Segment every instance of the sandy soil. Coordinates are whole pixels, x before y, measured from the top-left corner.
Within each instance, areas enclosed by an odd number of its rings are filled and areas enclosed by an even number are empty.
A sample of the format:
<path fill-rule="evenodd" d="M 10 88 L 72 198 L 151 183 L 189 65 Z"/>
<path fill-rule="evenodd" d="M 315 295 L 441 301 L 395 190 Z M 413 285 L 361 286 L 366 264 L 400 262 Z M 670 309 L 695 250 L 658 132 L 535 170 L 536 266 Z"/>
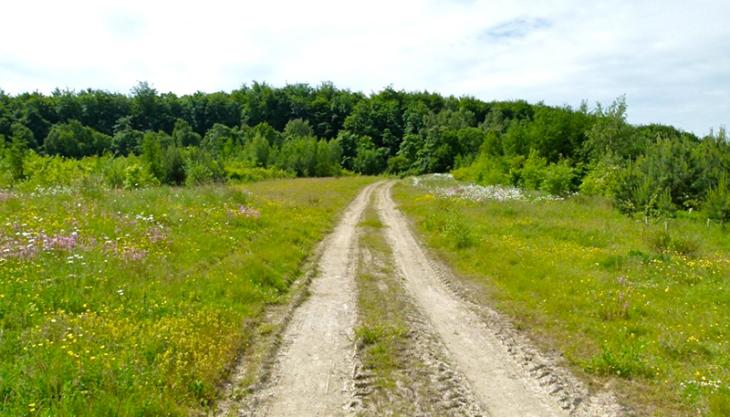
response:
<path fill-rule="evenodd" d="M 354 277 L 357 259 L 357 225 L 375 185 L 365 188 L 349 206 L 335 230 L 326 238 L 316 274 L 311 284 L 309 297 L 295 312 L 283 336 L 283 342 L 267 386 L 256 393 L 256 407 L 249 415 L 274 417 L 293 416 L 341 416 L 352 414 L 354 357 L 353 328 L 356 317 L 356 305 Z"/>

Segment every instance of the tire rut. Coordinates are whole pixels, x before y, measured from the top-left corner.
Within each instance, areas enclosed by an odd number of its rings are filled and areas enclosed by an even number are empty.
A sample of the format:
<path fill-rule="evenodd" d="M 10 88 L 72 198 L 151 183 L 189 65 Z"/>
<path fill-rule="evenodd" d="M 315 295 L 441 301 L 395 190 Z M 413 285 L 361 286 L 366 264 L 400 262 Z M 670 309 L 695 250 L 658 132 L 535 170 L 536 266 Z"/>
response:
<path fill-rule="evenodd" d="M 377 208 L 396 261 L 397 268 L 404 278 L 404 286 L 437 334 L 455 368 L 462 372 L 468 385 L 489 415 L 496 416 L 617 416 L 628 414 L 609 393 L 593 395 L 570 373 L 557 365 L 556 361 L 532 347 L 525 337 L 519 334 L 509 325 L 509 321 L 491 309 L 469 302 L 447 270 L 429 257 L 413 235 L 406 220 L 397 209 L 390 195 L 393 181 L 377 190 Z"/>
<path fill-rule="evenodd" d="M 383 184 L 378 183 L 367 186 L 350 204 L 335 229 L 324 241 L 316 273 L 309 288 L 309 296 L 293 313 L 291 319 L 283 333 L 281 346 L 277 353 L 269 377 L 265 383 L 245 400 L 238 412 L 239 416 L 262 416 L 273 417 L 296 416 L 346 416 L 355 414 L 353 371 L 355 367 L 353 330 L 356 316 L 355 279 L 357 256 L 357 225 L 374 189 Z"/>
<path fill-rule="evenodd" d="M 541 353 L 502 316 L 494 310 L 471 301 L 467 290 L 446 267 L 427 255 L 411 231 L 407 220 L 397 209 L 390 195 L 394 181 L 370 184 L 350 203 L 337 227 L 321 244 L 317 270 L 309 286 L 310 296 L 291 312 L 265 373 L 250 394 L 238 403 L 237 415 L 262 417 L 305 416 L 465 416 L 469 417 L 554 416 L 588 417 L 631 415 L 607 392 L 594 395 L 552 356 Z M 396 373 L 393 386 L 384 387 L 377 383 L 377 370 L 363 368 L 363 351 L 356 348 L 354 331 L 358 318 L 357 277 L 363 264 L 370 274 L 380 275 L 375 283 L 376 292 L 393 293 L 408 334 L 396 353 L 400 366 Z M 371 195 L 375 196 L 375 210 L 384 227 L 375 233 L 382 233 L 388 253 L 375 254 L 360 240 L 358 224 L 370 202 Z M 226 406 L 227 411 L 219 415 L 231 415 L 235 407 Z"/>

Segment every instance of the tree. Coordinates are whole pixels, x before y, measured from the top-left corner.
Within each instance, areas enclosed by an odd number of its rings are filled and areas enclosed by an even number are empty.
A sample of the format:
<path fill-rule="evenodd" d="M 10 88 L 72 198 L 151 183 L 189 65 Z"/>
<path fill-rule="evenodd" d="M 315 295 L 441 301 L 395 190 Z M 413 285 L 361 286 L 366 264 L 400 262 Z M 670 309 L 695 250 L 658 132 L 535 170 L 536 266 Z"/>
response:
<path fill-rule="evenodd" d="M 122 156 L 126 156 L 132 153 L 140 153 L 141 151 L 140 146 L 144 135 L 143 132 L 132 129 L 131 116 L 119 118 L 114 127 L 114 135 L 112 138 L 111 149 L 114 155 Z"/>
<path fill-rule="evenodd" d="M 244 153 L 246 157 L 254 166 L 263 167 L 268 166 L 271 152 L 271 147 L 267 139 L 260 135 L 256 135 L 246 146 L 244 149 Z"/>
<path fill-rule="evenodd" d="M 173 141 L 176 146 L 184 147 L 193 146 L 199 146 L 201 141 L 201 136 L 197 133 L 193 131 L 189 123 L 182 119 L 178 118 L 175 123 L 174 130 L 173 128 L 172 135 Z"/>
<path fill-rule="evenodd" d="M 610 154 L 616 155 L 623 159 L 634 159 L 646 148 L 647 142 L 642 136 L 636 134 L 636 130 L 626 122 L 626 108 L 625 97 L 619 97 L 605 110 L 599 105 L 594 114 L 597 118 L 594 124 L 587 132 L 587 137 L 582 150 L 587 159 L 597 159 Z"/>
<path fill-rule="evenodd" d="M 716 186 L 710 189 L 703 207 L 708 218 L 721 222 L 723 226 L 730 221 L 730 187 L 726 178 L 727 177 L 723 177 Z"/>
<path fill-rule="evenodd" d="M 166 184 L 175 185 L 180 185 L 184 183 L 186 179 L 185 161 L 180 150 L 181 149 L 174 145 L 166 148 L 163 152 L 162 169 L 163 175 L 162 182 Z"/>
<path fill-rule="evenodd" d="M 32 131 L 22 123 L 16 122 L 11 124 L 11 142 L 19 142 L 25 144 L 25 147 L 30 148 L 34 148 L 36 145 L 36 140 Z"/>
<path fill-rule="evenodd" d="M 359 139 L 357 150 L 357 154 L 353 161 L 353 167 L 355 171 L 367 175 L 374 175 L 383 172 L 386 166 L 386 157 L 387 149 L 383 148 L 377 148 L 373 142 L 369 137 L 365 136 Z"/>
<path fill-rule="evenodd" d="M 217 157 L 227 157 L 231 156 L 236 152 L 237 148 L 243 146 L 243 134 L 236 128 L 230 128 L 222 124 L 216 123 L 207 132 L 201 143 L 201 147 Z"/>
<path fill-rule="evenodd" d="M 152 175 L 158 180 L 163 181 L 165 177 L 165 174 L 162 159 L 164 154 L 163 152 L 165 147 L 171 145 L 172 140 L 163 132 L 156 132 L 146 131 L 143 137 L 141 148 L 142 154 L 142 159 Z"/>
<path fill-rule="evenodd" d="M 9 145 L 5 151 L 8 163 L 8 167 L 11 177 L 15 181 L 19 181 L 25 179 L 26 175 L 24 168 L 24 160 L 28 150 L 28 146 L 26 142 L 16 137 L 13 137 Z"/>
<path fill-rule="evenodd" d="M 84 126 L 77 120 L 72 120 L 67 123 L 60 123 L 53 126 L 44 143 L 44 149 L 48 154 L 76 158 L 94 155 L 100 155 L 107 151 L 111 150 L 112 141 L 111 137 L 88 127 Z"/>
<path fill-rule="evenodd" d="M 295 138 L 313 137 L 314 133 L 308 121 L 301 119 L 293 119 L 288 122 L 285 127 L 283 133 L 284 137 L 288 139 Z"/>
<path fill-rule="evenodd" d="M 132 97 L 131 102 L 131 114 L 134 127 L 142 131 L 163 129 L 165 124 L 164 121 L 163 106 L 157 91 L 146 82 L 141 82 L 131 90 Z"/>

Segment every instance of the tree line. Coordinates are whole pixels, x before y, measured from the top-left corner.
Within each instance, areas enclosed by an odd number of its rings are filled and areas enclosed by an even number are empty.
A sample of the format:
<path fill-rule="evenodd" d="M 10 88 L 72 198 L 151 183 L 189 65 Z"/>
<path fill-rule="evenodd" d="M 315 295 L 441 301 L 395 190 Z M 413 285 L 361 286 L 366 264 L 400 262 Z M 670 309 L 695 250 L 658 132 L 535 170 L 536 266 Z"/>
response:
<path fill-rule="evenodd" d="M 27 93 L 11 96 L 0 91 L 0 168 L 11 181 L 21 181 L 33 171 L 29 158 L 52 157 L 77 159 L 98 156 L 129 162 L 117 176 L 131 175 L 143 183 L 195 183 L 232 178 L 250 168 L 271 169 L 298 176 L 336 176 L 343 170 L 366 174 L 416 174 L 453 171 L 457 177 L 487 184 L 509 184 L 562 195 L 578 192 L 610 197 L 621 211 L 649 215 L 671 214 L 679 210 L 707 210 L 714 218 L 730 220 L 728 182 L 730 151 L 724 130 L 702 137 L 669 126 L 656 124 L 635 126 L 626 122 L 626 104 L 621 97 L 607 107 L 556 107 L 519 101 L 487 102 L 471 97 L 448 97 L 432 92 L 407 92 L 390 88 L 368 95 L 324 83 L 315 87 L 305 84 L 292 84 L 277 88 L 260 82 L 229 92 L 201 93 L 181 96 L 159 92 L 146 83 L 139 83 L 128 95 L 100 90 L 55 91 L 51 94 Z"/>

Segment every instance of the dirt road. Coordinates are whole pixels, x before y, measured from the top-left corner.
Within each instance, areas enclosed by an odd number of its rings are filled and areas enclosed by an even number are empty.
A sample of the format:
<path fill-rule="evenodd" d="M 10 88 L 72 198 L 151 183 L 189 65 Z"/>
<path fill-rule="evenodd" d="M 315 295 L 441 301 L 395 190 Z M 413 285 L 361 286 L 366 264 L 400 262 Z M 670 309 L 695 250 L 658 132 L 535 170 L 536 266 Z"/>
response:
<path fill-rule="evenodd" d="M 432 380 L 443 380 L 444 371 L 462 387 L 451 387 L 447 397 L 454 403 L 452 415 L 466 415 L 463 410 L 471 410 L 467 415 L 513 416 L 622 416 L 623 411 L 609 394 L 591 395 L 585 387 L 550 357 L 540 353 L 501 316 L 487 307 L 475 305 L 460 295 L 455 280 L 443 266 L 433 261 L 415 237 L 407 221 L 398 210 L 390 195 L 393 182 L 381 182 L 367 187 L 350 205 L 333 233 L 324 241 L 317 274 L 311 285 L 311 295 L 295 312 L 287 328 L 269 381 L 264 388 L 254 393 L 256 407 L 253 411 L 242 415 L 269 416 L 330 416 L 369 415 L 368 409 L 360 407 L 364 390 L 356 387 L 358 363 L 355 353 L 354 328 L 357 318 L 357 293 L 358 223 L 373 194 L 375 207 L 383 226 L 382 231 L 392 254 L 393 271 L 408 297 L 419 320 L 410 330 L 413 335 L 408 354 L 417 357 L 438 357 L 439 366 L 434 368 Z M 438 339 L 430 343 L 421 342 L 429 338 Z M 421 372 L 430 372 L 426 366 Z"/>
<path fill-rule="evenodd" d="M 347 415 L 353 398 L 352 374 L 354 367 L 353 329 L 356 316 L 356 304 L 354 278 L 356 263 L 356 227 L 375 185 L 370 185 L 364 189 L 348 207 L 339 224 L 326 239 L 315 277 L 310 288 L 310 296 L 295 312 L 283 336 L 283 343 L 268 386 L 261 392 L 256 393 L 258 406 L 252 415 L 273 417 L 296 416 L 336 416 Z"/>

